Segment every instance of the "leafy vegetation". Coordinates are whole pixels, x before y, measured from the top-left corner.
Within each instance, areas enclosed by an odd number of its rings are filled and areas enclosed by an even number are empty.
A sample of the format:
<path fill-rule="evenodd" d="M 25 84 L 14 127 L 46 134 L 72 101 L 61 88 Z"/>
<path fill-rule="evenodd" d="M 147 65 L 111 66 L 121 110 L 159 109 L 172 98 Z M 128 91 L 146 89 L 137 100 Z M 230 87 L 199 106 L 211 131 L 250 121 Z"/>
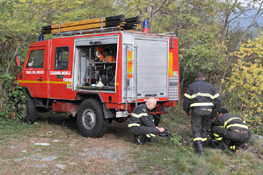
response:
<path fill-rule="evenodd" d="M 25 116 L 25 110 L 19 110 L 19 112 L 17 112 L 18 110 L 16 109 L 20 108 L 27 107 L 22 105 L 25 104 L 25 99 L 24 92 L 15 79 L 15 77 L 7 73 L 3 73 L 5 74 L 0 75 L 0 79 L 2 84 L 2 89 L 5 91 L 0 91 L 0 96 L 2 99 L 2 103 L 0 103 L 1 107 L 0 116 L 4 119 L 12 118 L 16 120 L 19 119 L 24 118 Z"/>
<path fill-rule="evenodd" d="M 263 39 L 262 34 L 258 37 L 253 40 L 249 40 L 245 43 L 241 45 L 240 49 L 235 54 L 237 58 L 237 62 L 234 66 L 232 70 L 232 76 L 228 80 L 228 92 L 232 94 L 229 99 L 229 103 L 232 110 L 237 112 L 244 117 L 245 120 L 252 126 L 262 125 L 262 117 L 261 117 L 263 106 L 262 92 L 263 86 L 262 87 L 263 81 L 263 77 L 262 72 L 263 68 L 262 64 L 263 62 L 262 58 L 263 54 Z"/>

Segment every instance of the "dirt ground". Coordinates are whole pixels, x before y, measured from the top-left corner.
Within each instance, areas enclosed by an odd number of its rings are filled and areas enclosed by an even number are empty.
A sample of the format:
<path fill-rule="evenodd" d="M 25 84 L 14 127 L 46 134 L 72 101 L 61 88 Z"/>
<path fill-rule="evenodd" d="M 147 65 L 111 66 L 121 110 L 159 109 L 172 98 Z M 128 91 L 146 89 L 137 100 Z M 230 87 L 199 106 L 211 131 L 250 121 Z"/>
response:
<path fill-rule="evenodd" d="M 24 128 L 22 132 L 9 135 L 0 135 L 0 174 L 12 175 L 13 174 L 86 174 L 112 174 L 116 175 L 129 174 L 139 174 L 136 164 L 136 160 L 131 155 L 134 150 L 139 149 L 139 147 L 135 145 L 127 127 L 127 123 L 120 124 L 115 122 L 109 125 L 108 133 L 101 138 L 86 138 L 80 135 L 75 121 L 65 117 L 55 118 L 53 114 L 49 117 L 40 119 L 33 125 L 37 126 L 27 131 Z"/>

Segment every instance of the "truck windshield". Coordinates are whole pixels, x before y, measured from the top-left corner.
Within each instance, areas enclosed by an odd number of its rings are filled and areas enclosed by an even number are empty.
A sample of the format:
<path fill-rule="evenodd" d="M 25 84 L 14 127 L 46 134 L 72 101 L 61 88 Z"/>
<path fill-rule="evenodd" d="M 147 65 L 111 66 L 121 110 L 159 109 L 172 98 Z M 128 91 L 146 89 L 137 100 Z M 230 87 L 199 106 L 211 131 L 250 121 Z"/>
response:
<path fill-rule="evenodd" d="M 29 57 L 26 67 L 27 68 L 43 68 L 44 53 L 44 49 L 40 49 L 42 50 L 32 50 Z"/>

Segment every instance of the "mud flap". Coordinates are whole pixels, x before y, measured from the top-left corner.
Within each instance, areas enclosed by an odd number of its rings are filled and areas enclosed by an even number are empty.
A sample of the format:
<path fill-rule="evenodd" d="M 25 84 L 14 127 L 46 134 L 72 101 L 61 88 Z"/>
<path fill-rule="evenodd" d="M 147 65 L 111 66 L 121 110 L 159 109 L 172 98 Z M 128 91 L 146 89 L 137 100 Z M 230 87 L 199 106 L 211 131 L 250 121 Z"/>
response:
<path fill-rule="evenodd" d="M 116 114 L 114 116 L 114 113 L 110 111 L 107 109 L 106 110 L 105 104 L 101 105 L 103 106 L 103 110 L 104 116 L 105 119 L 114 118 Z"/>

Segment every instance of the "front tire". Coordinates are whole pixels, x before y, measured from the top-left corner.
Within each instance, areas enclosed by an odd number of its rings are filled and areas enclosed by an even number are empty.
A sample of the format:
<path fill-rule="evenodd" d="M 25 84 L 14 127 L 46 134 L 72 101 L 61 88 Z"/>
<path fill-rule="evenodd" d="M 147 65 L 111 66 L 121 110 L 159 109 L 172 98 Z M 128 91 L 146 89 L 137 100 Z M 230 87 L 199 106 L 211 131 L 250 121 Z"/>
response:
<path fill-rule="evenodd" d="M 104 118 L 102 110 L 102 106 L 99 104 L 97 100 L 93 99 L 85 99 L 80 105 L 77 114 L 77 121 L 78 127 L 84 137 L 92 137 L 96 138 L 101 137 L 106 133 L 108 127 L 108 123 L 107 122 Z"/>
<path fill-rule="evenodd" d="M 26 97 L 26 101 L 25 99 L 26 104 L 23 102 L 21 102 L 19 109 L 18 107 L 18 112 L 23 113 L 24 113 L 24 116 L 20 118 L 22 120 L 28 123 L 32 124 L 36 121 L 37 117 L 37 112 L 34 100 L 33 99 L 27 92 L 25 96 Z"/>

